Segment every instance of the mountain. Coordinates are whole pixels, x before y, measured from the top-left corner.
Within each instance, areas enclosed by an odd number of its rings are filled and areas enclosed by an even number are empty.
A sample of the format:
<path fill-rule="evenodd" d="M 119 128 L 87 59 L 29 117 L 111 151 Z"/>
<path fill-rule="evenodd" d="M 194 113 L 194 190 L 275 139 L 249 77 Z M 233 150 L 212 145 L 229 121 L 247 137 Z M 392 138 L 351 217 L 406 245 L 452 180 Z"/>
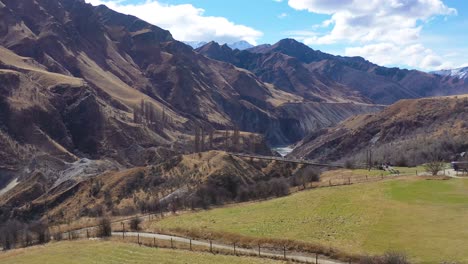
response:
<path fill-rule="evenodd" d="M 243 50 L 248 49 L 253 47 L 255 46 L 249 43 L 249 42 L 241 40 L 243 41 L 241 41 L 236 42 L 227 44 L 231 49 L 236 50 L 234 49 Z"/>
<path fill-rule="evenodd" d="M 461 68 L 445 70 L 442 70 L 430 72 L 433 74 L 439 75 L 441 76 L 457 78 L 463 80 L 464 80 L 468 79 L 468 67 L 465 67 Z"/>
<path fill-rule="evenodd" d="M 236 49 L 241 50 L 249 49 L 254 47 L 255 46 L 243 40 L 236 42 L 223 44 L 234 50 Z M 194 49 L 197 49 L 208 44 L 211 42 L 201 41 L 184 41 L 184 43 L 190 46 Z"/>
<path fill-rule="evenodd" d="M 300 142 L 290 156 L 322 161 L 352 161 L 362 163 L 366 162 L 366 150 L 372 150 L 374 161 L 378 163 L 388 162 L 400 165 L 416 165 L 426 162 L 430 159 L 435 158 L 446 160 L 454 159 L 454 154 L 464 152 L 468 147 L 468 95 L 451 97 L 438 97 L 422 99 L 402 100 L 390 106 L 381 112 L 374 114 L 363 115 L 352 117 L 336 126 L 311 134 Z"/>
<path fill-rule="evenodd" d="M 333 100 L 333 98 L 348 98 L 352 96 L 354 101 L 381 104 L 391 104 L 401 99 L 412 99 L 430 96 L 461 94 L 468 92 L 468 85 L 463 82 L 458 82 L 454 77 L 444 77 L 436 74 L 426 73 L 421 71 L 382 67 L 372 63 L 360 57 L 344 57 L 332 55 L 318 51 L 292 39 L 284 39 L 273 45 L 263 45 L 251 48 L 244 51 L 229 50 L 224 47 L 224 51 L 215 51 L 214 46 L 209 49 L 201 47 L 196 50 L 202 54 L 214 59 L 224 61 L 253 72 L 264 82 L 271 83 L 283 90 L 289 92 L 302 91 L 301 95 L 311 100 Z M 340 93 L 326 95 L 331 91 Z"/>
<path fill-rule="evenodd" d="M 319 100 L 309 96 L 307 91 L 289 91 L 263 81 L 252 72 L 218 60 L 211 59 L 195 51 L 186 44 L 176 41 L 169 32 L 132 16 L 120 14 L 102 5 L 95 7 L 80 0 L 30 0 L 26 1 L 0 0 L 0 114 L 0 193 L 9 184 L 18 183 L 11 191 L 17 197 L 40 199 L 50 189 L 67 190 L 76 184 L 105 172 L 160 163 L 177 155 L 193 152 L 197 133 L 201 128 L 206 143 L 210 133 L 239 129 L 242 135 L 251 135 L 241 144 L 234 145 L 235 140 L 228 136 L 215 137 L 213 146 L 203 143 L 205 148 L 223 149 L 270 154 L 267 144 L 284 144 L 298 141 L 309 133 L 335 124 L 353 115 L 379 111 L 383 106 L 369 104 L 359 96 L 346 98 L 346 89 L 336 92 L 340 99 L 336 101 L 330 93 L 335 93 L 324 84 L 317 88 L 317 96 L 325 98 Z M 9 191 L 2 197 L 11 197 Z"/>
<path fill-rule="evenodd" d="M 209 42 L 203 41 L 184 41 L 184 43 L 190 46 L 195 49 L 196 49 L 203 46 L 207 44 Z"/>

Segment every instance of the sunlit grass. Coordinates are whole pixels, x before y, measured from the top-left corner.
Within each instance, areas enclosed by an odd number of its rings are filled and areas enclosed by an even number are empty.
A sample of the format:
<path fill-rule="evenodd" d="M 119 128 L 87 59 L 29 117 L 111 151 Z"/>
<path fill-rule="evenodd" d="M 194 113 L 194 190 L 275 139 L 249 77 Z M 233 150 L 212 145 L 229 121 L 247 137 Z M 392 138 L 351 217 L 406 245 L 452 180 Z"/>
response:
<path fill-rule="evenodd" d="M 281 263 L 283 262 L 271 260 L 247 257 L 239 257 L 187 251 L 156 248 L 141 247 L 135 244 L 114 242 L 86 241 L 65 242 L 51 243 L 46 245 L 9 251 L 4 253 L 0 253 L 0 263 L 5 264 L 66 264 L 88 264 L 97 263 L 101 264 L 120 263 L 131 263 L 148 264 L 158 263 L 183 264 L 187 263 L 196 264 L 215 264 L 219 263 L 248 264 Z"/>
<path fill-rule="evenodd" d="M 153 223 L 152 227 L 158 229 L 175 230 L 176 228 L 198 230 L 202 232 L 228 232 L 250 237 L 288 239 L 316 243 L 341 249 L 351 253 L 368 253 L 379 254 L 389 250 L 406 251 L 413 260 L 436 263 L 447 260 L 468 261 L 468 180 L 448 180 L 444 181 L 410 178 L 410 179 L 386 181 L 329 188 L 323 188 L 297 193 L 287 197 L 261 202 L 182 215 L 178 217 L 170 217 L 158 222 Z"/>

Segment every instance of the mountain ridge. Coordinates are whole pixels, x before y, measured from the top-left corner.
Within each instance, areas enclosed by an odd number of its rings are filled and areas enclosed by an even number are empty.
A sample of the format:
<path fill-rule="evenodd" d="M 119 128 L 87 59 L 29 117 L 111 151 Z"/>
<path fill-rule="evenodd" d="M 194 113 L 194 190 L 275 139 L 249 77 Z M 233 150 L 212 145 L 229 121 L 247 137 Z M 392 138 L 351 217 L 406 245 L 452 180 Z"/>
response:
<path fill-rule="evenodd" d="M 242 51 L 224 49 L 220 57 L 221 51 L 216 51 L 214 46 L 207 50 L 206 45 L 195 50 L 211 58 L 228 62 L 256 73 L 259 78 L 266 82 L 270 82 L 280 87 L 287 86 L 292 78 L 298 79 L 314 75 L 325 83 L 335 83 L 335 85 L 327 85 L 334 88 L 338 85 L 350 91 L 357 93 L 371 102 L 379 104 L 391 104 L 401 99 L 412 99 L 430 96 L 461 94 L 468 92 L 468 86 L 458 81 L 454 78 L 443 78 L 439 75 L 413 70 L 383 67 L 370 62 L 361 57 L 348 57 L 336 56 L 315 50 L 293 39 L 283 39 L 272 45 L 263 45 Z M 274 60 L 276 64 L 283 64 L 283 67 L 270 68 L 269 76 L 265 76 L 264 62 Z M 299 67 L 305 69 L 301 72 L 295 72 L 285 76 L 287 64 L 294 57 L 297 61 L 293 67 L 289 66 L 291 72 Z M 271 78 L 271 71 L 278 76 Z M 288 57 L 277 55 L 273 59 L 273 54 L 281 54 Z M 301 86 L 308 86 L 302 82 Z"/>

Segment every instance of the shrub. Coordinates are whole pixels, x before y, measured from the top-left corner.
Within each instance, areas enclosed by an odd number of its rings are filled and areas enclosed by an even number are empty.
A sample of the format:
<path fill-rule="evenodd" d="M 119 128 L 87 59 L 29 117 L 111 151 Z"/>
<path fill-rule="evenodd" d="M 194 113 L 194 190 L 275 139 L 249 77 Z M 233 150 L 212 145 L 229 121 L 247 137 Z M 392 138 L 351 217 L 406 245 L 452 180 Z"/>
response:
<path fill-rule="evenodd" d="M 361 259 L 359 263 L 362 264 L 408 264 L 410 263 L 404 253 L 391 251 L 386 253 L 382 256 L 366 256 L 362 258 Z"/>
<path fill-rule="evenodd" d="M 130 229 L 134 231 L 139 231 L 140 229 L 140 225 L 142 222 L 142 221 L 139 217 L 131 219 L 130 224 Z"/>
<path fill-rule="evenodd" d="M 444 162 L 437 161 L 433 161 L 424 165 L 425 170 L 433 176 L 437 176 L 437 175 L 440 171 L 444 169 L 445 165 Z"/>
<path fill-rule="evenodd" d="M 354 162 L 352 160 L 348 159 L 344 162 L 346 163 L 344 164 L 346 169 L 352 169 L 356 166 L 354 166 Z"/>
<path fill-rule="evenodd" d="M 97 236 L 100 237 L 109 237 L 112 235 L 112 231 L 111 222 L 108 218 L 101 218 L 99 221 Z"/>
<path fill-rule="evenodd" d="M 410 263 L 407 258 L 405 254 L 400 252 L 391 251 L 384 254 L 383 259 L 383 264 L 408 264 Z"/>

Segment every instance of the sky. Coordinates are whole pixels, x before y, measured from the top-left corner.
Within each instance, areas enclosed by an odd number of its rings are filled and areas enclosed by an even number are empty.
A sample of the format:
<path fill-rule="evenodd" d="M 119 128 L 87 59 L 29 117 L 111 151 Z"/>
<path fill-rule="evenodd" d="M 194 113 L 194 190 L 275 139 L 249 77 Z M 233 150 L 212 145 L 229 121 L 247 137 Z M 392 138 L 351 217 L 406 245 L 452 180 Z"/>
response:
<path fill-rule="evenodd" d="M 389 67 L 394 66 L 427 71 L 462 67 L 468 66 L 468 1 L 464 0 L 234 0 L 84 0 L 94 5 L 104 4 L 119 12 L 136 16 L 148 22 L 170 31 L 175 39 L 182 41 L 216 41 L 220 43 L 231 43 L 242 39 L 255 45 L 267 43 L 271 45 L 284 38 L 293 38 L 304 43 L 314 49 L 336 55 L 351 56 L 361 56 L 372 62 Z"/>

